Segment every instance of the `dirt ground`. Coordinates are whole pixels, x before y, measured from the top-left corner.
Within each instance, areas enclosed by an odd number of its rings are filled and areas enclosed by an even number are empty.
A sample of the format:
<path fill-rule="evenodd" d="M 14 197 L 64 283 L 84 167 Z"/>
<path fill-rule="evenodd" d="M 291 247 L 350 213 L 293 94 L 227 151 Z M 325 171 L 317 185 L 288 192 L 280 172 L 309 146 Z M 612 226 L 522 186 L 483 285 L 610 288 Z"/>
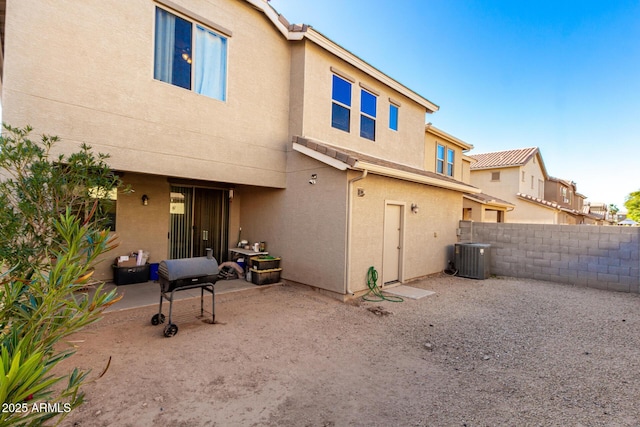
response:
<path fill-rule="evenodd" d="M 480 281 L 440 275 L 408 285 L 437 292 L 426 298 L 401 302 L 338 302 L 307 288 L 284 286 L 219 296 L 216 300 L 216 324 L 212 325 L 199 318 L 199 298 L 174 303 L 174 321 L 179 327 L 178 335 L 165 339 L 162 326 L 150 325 L 157 306 L 106 314 L 103 320 L 74 337 L 79 351 L 64 365 L 91 369 L 94 379 L 111 356 L 111 365 L 105 376 L 84 386 L 88 401 L 64 420 L 64 426 L 510 426 L 640 426 L 640 296 L 543 282 L 498 278 Z"/>

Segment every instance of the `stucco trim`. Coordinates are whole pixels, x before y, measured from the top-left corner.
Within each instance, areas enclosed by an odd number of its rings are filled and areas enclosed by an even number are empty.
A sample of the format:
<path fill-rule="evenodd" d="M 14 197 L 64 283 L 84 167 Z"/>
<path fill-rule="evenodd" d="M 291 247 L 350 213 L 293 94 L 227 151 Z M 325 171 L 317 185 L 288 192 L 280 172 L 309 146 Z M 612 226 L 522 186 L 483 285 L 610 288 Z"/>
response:
<path fill-rule="evenodd" d="M 215 23 L 208 19 L 196 14 L 189 10 L 169 0 L 154 0 L 154 3 L 165 7 L 174 11 L 178 12 L 183 15 L 201 23 L 222 34 L 228 37 L 232 37 L 233 35 L 232 31 Z"/>
<path fill-rule="evenodd" d="M 442 130 L 437 128 L 430 123 L 425 124 L 425 131 L 431 133 L 437 137 L 438 137 L 461 148 L 465 151 L 473 149 L 474 147 L 473 145 L 465 142 L 447 133 Z"/>
<path fill-rule="evenodd" d="M 356 81 L 356 79 L 348 74 L 339 69 L 338 69 L 335 67 L 331 66 L 330 68 L 331 72 L 351 82 L 351 83 L 355 83 Z"/>
<path fill-rule="evenodd" d="M 360 82 L 359 85 L 361 88 L 373 94 L 377 97 L 381 96 L 380 95 L 380 92 L 372 88 L 364 83 Z"/>
<path fill-rule="evenodd" d="M 488 199 L 484 199 L 480 198 L 473 194 L 464 194 L 463 197 L 474 202 L 491 207 L 501 208 L 502 209 L 515 208 L 515 205 L 511 203 L 498 199 L 494 198 Z M 492 196 L 487 196 L 490 197 Z"/>
<path fill-rule="evenodd" d="M 357 161 L 353 168 L 359 170 L 367 170 L 371 173 L 375 174 L 404 180 L 451 190 L 459 191 L 465 193 L 481 193 L 480 189 L 460 183 L 451 182 L 402 170 L 392 168 L 361 161 Z"/>
<path fill-rule="evenodd" d="M 327 155 L 308 148 L 305 146 L 295 143 L 293 143 L 293 150 L 326 164 L 335 168 L 343 171 L 347 169 L 348 165 L 341 161 Z"/>

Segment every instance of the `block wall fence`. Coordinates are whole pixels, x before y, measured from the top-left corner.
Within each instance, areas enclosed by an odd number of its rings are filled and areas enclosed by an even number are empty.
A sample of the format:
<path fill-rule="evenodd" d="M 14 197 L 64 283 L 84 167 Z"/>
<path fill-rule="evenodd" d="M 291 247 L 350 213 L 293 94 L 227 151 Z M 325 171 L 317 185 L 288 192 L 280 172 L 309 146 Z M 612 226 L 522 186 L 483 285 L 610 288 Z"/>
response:
<path fill-rule="evenodd" d="M 535 279 L 624 292 L 640 293 L 640 227 L 568 225 L 486 223 L 468 221 L 460 221 L 459 242 L 487 243 L 491 245 L 491 274 L 495 275 Z"/>

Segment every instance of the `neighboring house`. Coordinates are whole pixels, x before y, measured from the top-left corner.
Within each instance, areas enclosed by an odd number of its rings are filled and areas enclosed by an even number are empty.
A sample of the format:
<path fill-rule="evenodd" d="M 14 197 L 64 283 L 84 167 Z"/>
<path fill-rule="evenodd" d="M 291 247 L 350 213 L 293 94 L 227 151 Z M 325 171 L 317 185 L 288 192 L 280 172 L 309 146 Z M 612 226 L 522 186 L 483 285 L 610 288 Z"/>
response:
<path fill-rule="evenodd" d="M 584 202 L 585 196 L 577 192 L 577 187 L 575 182 L 561 179 L 549 176 L 545 184 L 545 200 L 555 202 L 559 207 L 561 211 L 558 217 L 558 224 L 587 224 L 591 223 L 590 219 L 584 212 Z"/>
<path fill-rule="evenodd" d="M 609 209 L 609 205 L 607 203 L 599 202 L 589 202 L 584 203 L 583 212 L 587 218 L 586 223 L 596 225 L 613 225 L 616 221 L 616 217 L 612 215 Z"/>
<path fill-rule="evenodd" d="M 229 259 L 229 250 L 242 239 L 267 242 L 267 250 L 282 258 L 282 279 L 314 286 L 340 298 L 366 291 L 366 272 L 371 265 L 379 271 L 380 285 L 399 283 L 441 271 L 447 266 L 448 248 L 457 241 L 456 230 L 463 211 L 463 195 L 480 192 L 464 180 L 462 154 L 466 144 L 453 144 L 453 163 L 446 156 L 441 167 L 436 160 L 426 167 L 425 114 L 439 110 L 437 105 L 379 71 L 307 25 L 291 25 L 264 0 L 211 0 L 203 3 L 180 0 L 97 0 L 48 2 L 8 0 L 0 12 L 7 15 L 3 29 L 2 98 L 4 121 L 14 126 L 32 125 L 36 131 L 60 136 L 59 150 L 69 152 L 86 142 L 97 151 L 111 154 L 110 164 L 136 192 L 116 195 L 115 228 L 121 243 L 117 254 L 143 249 L 150 252 L 152 263 L 168 258 L 201 256 L 209 246 L 219 261 Z M 110 279 L 109 261 L 96 271 L 104 279 Z"/>
<path fill-rule="evenodd" d="M 471 165 L 471 184 L 515 207 L 509 213 L 507 222 L 516 223 L 536 223 L 559 224 L 560 220 L 561 207 L 556 203 L 545 199 L 545 182 L 549 178 L 539 149 L 535 147 L 530 148 L 516 149 L 469 156 L 475 160 Z"/>

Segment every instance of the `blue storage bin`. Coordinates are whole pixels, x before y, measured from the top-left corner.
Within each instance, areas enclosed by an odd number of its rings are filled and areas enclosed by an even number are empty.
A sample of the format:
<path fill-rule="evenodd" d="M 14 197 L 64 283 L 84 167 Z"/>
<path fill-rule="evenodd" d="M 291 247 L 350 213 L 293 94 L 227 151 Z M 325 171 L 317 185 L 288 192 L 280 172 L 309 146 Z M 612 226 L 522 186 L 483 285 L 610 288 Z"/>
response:
<path fill-rule="evenodd" d="M 158 281 L 159 279 L 158 273 L 159 263 L 151 263 L 149 266 L 149 280 L 154 281 Z"/>

